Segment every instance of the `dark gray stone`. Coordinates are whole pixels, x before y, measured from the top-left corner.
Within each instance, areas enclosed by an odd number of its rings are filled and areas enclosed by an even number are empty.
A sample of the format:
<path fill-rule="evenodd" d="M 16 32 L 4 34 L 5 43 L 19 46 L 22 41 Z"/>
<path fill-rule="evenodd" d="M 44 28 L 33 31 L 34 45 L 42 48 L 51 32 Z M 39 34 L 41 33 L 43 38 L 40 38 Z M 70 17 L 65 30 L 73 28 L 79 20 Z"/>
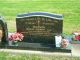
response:
<path fill-rule="evenodd" d="M 2 17 L 0 17 L 0 28 L 2 28 L 3 33 L 0 44 L 0 47 L 3 47 L 7 45 L 8 41 L 8 33 L 7 26 L 6 22 L 4 22 Z"/>
<path fill-rule="evenodd" d="M 32 43 L 39 43 L 49 45 L 50 44 L 51 46 L 51 43 L 54 48 L 55 46 L 55 40 L 54 36 L 57 34 L 61 34 L 62 33 L 63 23 L 63 19 L 62 15 L 55 14 L 42 12 L 36 12 L 32 13 L 24 14 L 17 15 L 16 22 L 17 32 L 19 32 L 23 33 L 24 37 L 24 40 L 21 42 Z"/>

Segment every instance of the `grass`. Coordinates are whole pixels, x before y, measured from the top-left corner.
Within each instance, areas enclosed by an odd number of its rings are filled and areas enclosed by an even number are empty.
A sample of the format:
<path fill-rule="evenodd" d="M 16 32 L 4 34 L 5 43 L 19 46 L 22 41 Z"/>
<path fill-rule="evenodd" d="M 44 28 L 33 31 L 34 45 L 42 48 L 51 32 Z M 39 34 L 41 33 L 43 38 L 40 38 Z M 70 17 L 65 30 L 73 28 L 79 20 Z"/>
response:
<path fill-rule="evenodd" d="M 15 25 L 15 19 L 17 14 L 22 13 L 37 12 L 37 11 L 40 12 L 38 11 L 43 12 L 47 12 L 59 14 L 63 14 L 64 18 L 63 31 L 66 33 L 72 33 L 74 31 L 79 31 L 80 29 L 80 19 L 79 14 L 80 16 L 80 9 L 79 11 L 80 7 L 79 4 L 80 6 L 80 1 L 72 0 L 67 1 L 69 0 L 0 0 L 0 15 L 4 16 L 4 17 L 8 24 L 8 28 L 9 32 L 15 32 L 16 31 L 16 27 L 14 27 Z M 9 22 L 10 20 L 11 22 L 12 23 Z M 14 26 L 11 25 L 14 24 Z"/>
<path fill-rule="evenodd" d="M 4 18 L 4 19 L 7 23 L 9 32 L 14 32 L 16 31 L 16 27 L 15 20 L 17 14 L 22 13 L 37 12 L 47 12 L 59 14 L 63 14 L 64 18 L 63 16 L 64 20 L 63 27 L 63 32 L 68 33 L 72 33 L 74 31 L 80 31 L 80 0 L 76 1 L 78 0 L 0 0 L 0 15 L 5 17 Z M 45 56 L 31 55 L 25 55 L 25 54 L 23 55 L 19 54 L 15 55 L 17 54 L 13 54 L 2 52 L 0 52 L 0 60 L 10 60 L 8 59 L 13 60 L 27 60 L 25 59 L 30 60 L 80 60 L 80 58 L 78 57 L 74 57 L 60 56 Z"/>
<path fill-rule="evenodd" d="M 0 60 L 80 60 L 80 57 L 73 57 L 69 56 L 71 57 L 67 56 L 53 56 L 55 55 L 51 56 L 41 55 L 29 54 L 18 54 L 12 53 L 0 52 Z"/>

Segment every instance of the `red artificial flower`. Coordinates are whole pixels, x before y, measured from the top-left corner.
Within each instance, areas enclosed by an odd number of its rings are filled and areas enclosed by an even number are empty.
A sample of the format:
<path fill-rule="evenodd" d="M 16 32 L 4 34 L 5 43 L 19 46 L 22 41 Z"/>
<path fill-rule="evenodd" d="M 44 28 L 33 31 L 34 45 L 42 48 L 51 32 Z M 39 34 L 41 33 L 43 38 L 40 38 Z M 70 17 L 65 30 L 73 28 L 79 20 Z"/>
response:
<path fill-rule="evenodd" d="M 75 40 L 79 40 L 80 42 L 80 35 L 76 36 L 75 35 Z"/>

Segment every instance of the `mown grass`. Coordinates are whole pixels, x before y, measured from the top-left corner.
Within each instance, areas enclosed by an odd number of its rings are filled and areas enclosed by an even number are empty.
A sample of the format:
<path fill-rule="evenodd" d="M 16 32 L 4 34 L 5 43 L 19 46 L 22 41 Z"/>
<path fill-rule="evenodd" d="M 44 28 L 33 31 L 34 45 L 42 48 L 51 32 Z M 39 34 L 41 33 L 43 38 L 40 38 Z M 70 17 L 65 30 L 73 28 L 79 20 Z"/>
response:
<path fill-rule="evenodd" d="M 37 12 L 47 12 L 59 14 L 63 14 L 64 18 L 63 16 L 64 20 L 63 29 L 63 32 L 68 33 L 72 33 L 74 31 L 79 31 L 80 29 L 80 16 L 79 18 L 80 12 L 80 8 L 79 4 L 80 6 L 80 1 L 72 0 L 0 0 L 0 15 L 4 16 L 4 17 L 8 24 L 8 28 L 9 32 L 15 32 L 16 30 L 15 26 L 14 28 L 15 24 L 15 19 L 17 14 L 22 13 Z M 10 20 L 11 22 L 12 23 L 9 22 Z M 14 26 L 11 25 L 14 24 Z"/>
<path fill-rule="evenodd" d="M 16 31 L 16 27 L 15 20 L 17 14 L 22 13 L 37 12 L 47 12 L 59 14 L 63 14 L 64 21 L 63 26 L 63 32 L 68 33 L 72 33 L 74 31 L 80 31 L 80 0 L 76 1 L 78 0 L 0 0 L 0 15 L 3 16 L 4 16 L 4 18 L 8 25 L 8 28 L 9 32 L 14 32 Z M 2 52 L 0 52 L 0 60 L 80 60 L 80 58 L 78 57 L 74 57 L 60 56 L 44 56 L 32 55 L 22 54 L 24 55 L 18 54 L 13 54 Z"/>
<path fill-rule="evenodd" d="M 80 60 L 80 57 L 73 57 L 69 56 L 71 57 L 67 56 L 58 56 L 52 55 L 54 56 L 41 55 L 29 54 L 22 54 L 12 53 L 0 52 L 0 60 Z"/>

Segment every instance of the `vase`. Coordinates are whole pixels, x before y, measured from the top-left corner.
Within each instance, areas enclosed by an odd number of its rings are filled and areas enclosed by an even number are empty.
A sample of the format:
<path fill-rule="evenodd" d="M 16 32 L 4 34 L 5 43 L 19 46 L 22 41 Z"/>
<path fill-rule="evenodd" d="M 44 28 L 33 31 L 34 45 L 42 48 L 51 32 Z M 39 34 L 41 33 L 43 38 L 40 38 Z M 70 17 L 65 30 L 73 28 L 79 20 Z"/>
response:
<path fill-rule="evenodd" d="M 12 45 L 17 46 L 18 46 L 18 41 L 14 41 L 13 40 Z"/>

